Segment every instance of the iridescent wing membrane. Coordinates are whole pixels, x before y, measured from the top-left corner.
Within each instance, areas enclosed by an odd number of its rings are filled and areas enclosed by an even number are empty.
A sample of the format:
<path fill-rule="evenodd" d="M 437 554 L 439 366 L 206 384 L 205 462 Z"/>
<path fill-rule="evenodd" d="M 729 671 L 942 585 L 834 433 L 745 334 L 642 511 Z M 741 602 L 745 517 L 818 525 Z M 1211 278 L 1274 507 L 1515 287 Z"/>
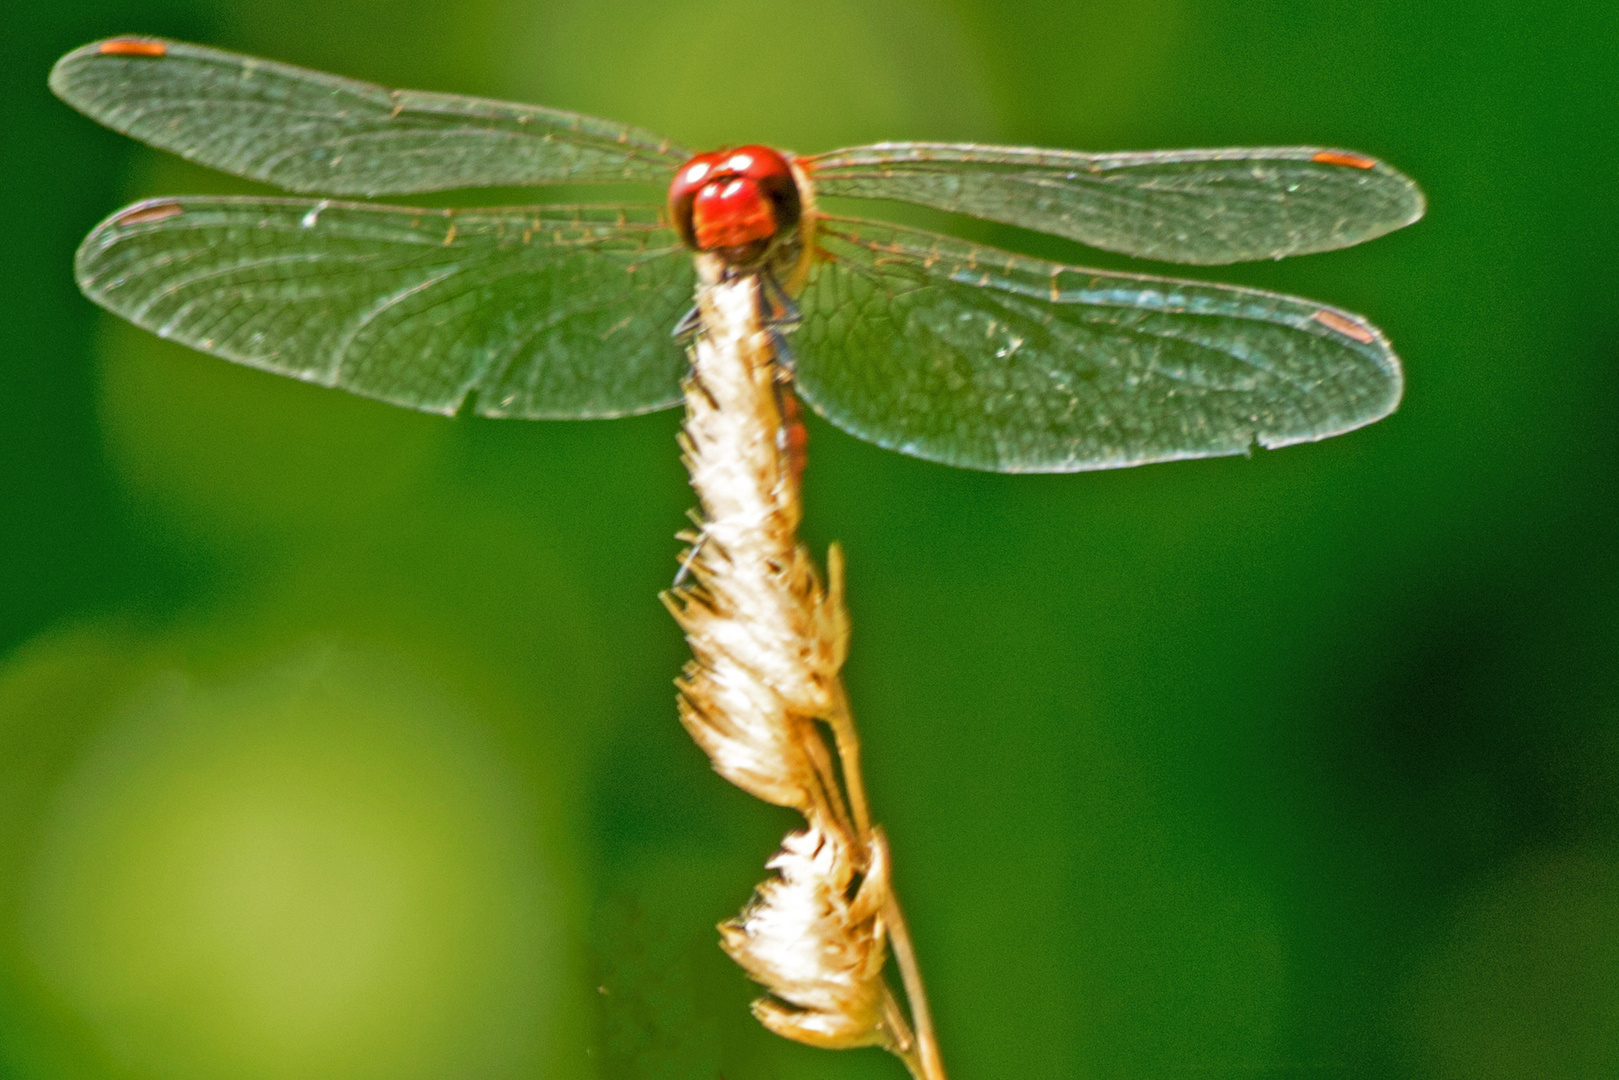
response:
<path fill-rule="evenodd" d="M 1211 149 L 1099 154 L 1017 147 L 887 142 L 800 159 L 820 195 L 893 199 L 1010 224 L 1135 256 L 1184 264 L 1222 264 L 1334 250 L 1372 239 L 1419 220 L 1426 204 L 1416 183 L 1381 161 L 1350 151 L 1304 147 Z"/>
<path fill-rule="evenodd" d="M 83 291 L 108 309 L 161 336 L 234 361 L 411 408 L 453 414 L 475 393 L 475 411 L 493 417 L 555 418 L 613 417 L 676 405 L 685 362 L 668 331 L 689 305 L 695 280 L 692 261 L 677 236 L 648 208 L 560 207 L 448 211 L 297 199 L 186 197 L 154 200 L 122 211 L 97 228 L 80 248 L 76 267 Z"/>
<path fill-rule="evenodd" d="M 198 45 L 142 37 L 94 43 L 67 54 L 53 68 L 49 85 L 64 101 L 112 129 L 205 166 L 296 192 L 369 197 L 477 187 L 636 181 L 662 184 L 691 154 L 647 131 L 570 112 L 439 93 L 399 90 Z"/>
<path fill-rule="evenodd" d="M 803 301 L 805 344 L 795 379 L 804 398 L 837 426 L 884 447 L 953 465 L 1004 472 L 1064 472 L 1230 454 L 1326 438 L 1385 416 L 1398 402 L 1402 382 L 1399 364 L 1379 331 L 1354 314 L 1284 295 L 1209 283 L 1074 268 L 1013 255 L 927 232 L 878 223 L 829 218 L 822 226 L 819 243 L 826 254 Z"/>
<path fill-rule="evenodd" d="M 1068 268 L 893 225 L 816 218 L 817 261 L 805 293 L 797 381 L 806 399 L 836 425 L 886 447 L 949 464 L 1004 471 L 1068 471 L 1219 454 L 1322 438 L 1385 416 L 1400 398 L 1400 366 L 1380 333 L 1356 315 L 1303 300 L 1231 286 Z M 685 361 L 668 333 L 691 300 L 694 270 L 676 235 L 650 207 L 546 207 L 445 211 L 304 199 L 186 197 L 154 200 L 114 214 L 84 241 L 76 267 L 86 295 L 142 327 L 228 359 L 417 409 L 501 416 L 575 418 L 623 415 L 676 404 Z M 196 162 L 296 191 L 368 196 L 499 185 L 632 181 L 664 184 L 689 154 L 643 130 L 555 110 L 381 87 L 213 49 L 152 39 L 116 39 L 69 53 L 51 74 L 56 93 L 98 121 Z M 1421 216 L 1421 192 L 1394 169 L 1355 153 L 1298 148 L 1097 155 L 980 146 L 885 144 L 800 159 L 822 194 L 914 201 L 1159 259 L 1213 263 L 1325 250 L 1366 240 Z"/>

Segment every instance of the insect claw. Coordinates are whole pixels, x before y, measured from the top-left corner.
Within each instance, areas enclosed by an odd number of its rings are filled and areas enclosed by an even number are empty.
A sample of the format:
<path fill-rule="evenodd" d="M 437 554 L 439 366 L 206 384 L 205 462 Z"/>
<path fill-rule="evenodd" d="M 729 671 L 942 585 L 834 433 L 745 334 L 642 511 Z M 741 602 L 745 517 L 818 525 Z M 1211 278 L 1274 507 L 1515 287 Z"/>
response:
<path fill-rule="evenodd" d="M 677 323 L 671 332 L 671 336 L 676 342 L 685 343 L 697 334 L 701 326 L 701 313 L 698 307 L 693 305 Z"/>

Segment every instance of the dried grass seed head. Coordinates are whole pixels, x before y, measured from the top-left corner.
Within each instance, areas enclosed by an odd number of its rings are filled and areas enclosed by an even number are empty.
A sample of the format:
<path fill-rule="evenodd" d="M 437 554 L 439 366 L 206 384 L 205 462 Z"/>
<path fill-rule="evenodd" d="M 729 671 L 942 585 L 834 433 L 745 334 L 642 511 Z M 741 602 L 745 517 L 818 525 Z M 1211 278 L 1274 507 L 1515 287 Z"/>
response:
<path fill-rule="evenodd" d="M 885 930 L 865 887 L 886 888 L 885 875 L 869 872 L 859 895 L 852 900 L 848 894 L 856 873 L 852 852 L 838 833 L 813 826 L 785 837 L 782 849 L 766 864 L 779 875 L 760 885 L 752 902 L 738 918 L 720 925 L 723 946 L 736 962 L 781 1002 L 762 999 L 754 1005 L 757 1017 L 780 1034 L 824 1046 L 849 1047 L 887 1043 L 882 1013 L 886 948 Z"/>

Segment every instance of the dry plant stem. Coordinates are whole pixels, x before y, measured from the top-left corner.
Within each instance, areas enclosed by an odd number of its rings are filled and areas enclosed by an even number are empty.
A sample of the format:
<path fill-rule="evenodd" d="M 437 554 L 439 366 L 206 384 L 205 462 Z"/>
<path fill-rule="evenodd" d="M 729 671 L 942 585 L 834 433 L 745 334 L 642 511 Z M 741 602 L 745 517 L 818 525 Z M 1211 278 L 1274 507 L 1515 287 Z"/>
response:
<path fill-rule="evenodd" d="M 884 917 L 910 1007 L 915 1028 L 920 1070 L 912 1069 L 922 1076 L 941 1080 L 944 1076 L 943 1066 L 939 1056 L 930 1013 L 920 971 L 904 917 L 896 896 L 889 890 L 884 910 Z"/>
<path fill-rule="evenodd" d="M 862 837 L 871 832 L 868 804 L 860 764 L 859 740 L 842 685 L 839 680 L 834 706 L 826 720 L 833 733 L 838 755 L 843 767 L 844 783 L 847 790 L 856 828 Z M 841 564 L 841 554 L 835 556 Z"/>
<path fill-rule="evenodd" d="M 776 1034 L 825 1048 L 881 1045 L 900 1058 L 917 1080 L 945 1080 L 912 943 L 889 879 L 887 838 L 872 825 L 860 767 L 859 742 L 840 675 L 848 639 L 841 551 L 830 551 L 826 583 L 796 533 L 801 513 L 797 473 L 784 432 L 772 336 L 761 323 L 758 280 L 746 275 L 727 279 L 721 262 L 699 255 L 701 331 L 692 350 L 693 372 L 686 385 L 687 418 L 680 442 L 703 512 L 682 563 L 684 580 L 663 597 L 692 645 L 694 657 L 679 681 L 682 721 L 722 776 L 760 798 L 801 812 L 807 828 L 789 835 L 769 865 L 778 874 L 762 884 L 743 914 L 721 925 L 722 947 L 771 993 L 753 1003 L 756 1017 Z M 882 976 L 890 941 L 906 995 L 903 1007 Z M 822 735 L 820 722 L 832 732 L 832 748 Z"/>
<path fill-rule="evenodd" d="M 861 815 L 852 820 L 838 783 L 838 769 L 824 742 L 813 729 L 804 736 L 804 747 L 807 755 L 815 766 L 828 807 L 829 815 L 844 832 L 852 836 L 864 836 L 869 829 L 857 829 L 856 822 L 865 820 Z M 813 819 L 816 815 L 810 813 L 809 817 Z M 847 768 L 846 758 L 843 767 Z"/>
<path fill-rule="evenodd" d="M 889 1048 L 891 1053 L 900 1058 L 914 1078 L 925 1078 L 929 1076 L 917 1047 L 915 1037 L 905 1016 L 903 1007 L 888 988 L 884 987 L 883 1007 L 885 1024 L 894 1035 L 894 1043 Z M 936 1075 L 943 1076 L 942 1071 Z"/>

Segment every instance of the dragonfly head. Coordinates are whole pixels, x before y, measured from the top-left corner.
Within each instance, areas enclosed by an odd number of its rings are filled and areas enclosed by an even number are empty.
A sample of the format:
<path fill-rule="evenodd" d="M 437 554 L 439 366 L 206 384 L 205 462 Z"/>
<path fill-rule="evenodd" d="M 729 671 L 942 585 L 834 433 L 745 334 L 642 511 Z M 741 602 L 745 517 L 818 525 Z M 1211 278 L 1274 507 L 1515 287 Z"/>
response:
<path fill-rule="evenodd" d="M 758 263 L 770 250 L 777 239 L 791 234 L 802 217 L 802 201 L 789 163 L 780 153 L 759 145 L 699 154 L 680 168 L 670 186 L 669 203 L 674 223 L 688 245 L 699 251 L 715 252 L 735 267 Z"/>

